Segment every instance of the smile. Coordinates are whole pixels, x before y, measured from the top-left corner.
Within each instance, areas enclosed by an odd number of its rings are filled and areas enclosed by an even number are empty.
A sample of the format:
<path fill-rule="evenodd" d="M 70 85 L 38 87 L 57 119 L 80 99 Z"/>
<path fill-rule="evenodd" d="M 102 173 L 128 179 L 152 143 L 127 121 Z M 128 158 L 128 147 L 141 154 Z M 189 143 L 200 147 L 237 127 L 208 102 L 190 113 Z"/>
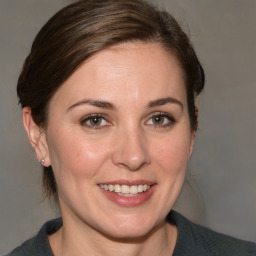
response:
<path fill-rule="evenodd" d="M 130 197 L 136 196 L 141 193 L 145 192 L 149 190 L 151 186 L 145 184 L 133 185 L 132 186 L 115 184 L 116 185 L 108 184 L 99 184 L 100 187 L 105 190 L 108 191 L 116 193 L 121 196 Z"/>

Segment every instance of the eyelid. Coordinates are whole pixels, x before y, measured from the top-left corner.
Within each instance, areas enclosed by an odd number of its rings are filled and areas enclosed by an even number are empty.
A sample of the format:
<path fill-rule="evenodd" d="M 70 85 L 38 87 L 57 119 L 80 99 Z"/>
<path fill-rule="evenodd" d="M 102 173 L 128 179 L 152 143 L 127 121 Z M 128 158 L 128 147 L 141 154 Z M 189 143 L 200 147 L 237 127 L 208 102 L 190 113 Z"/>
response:
<path fill-rule="evenodd" d="M 162 128 L 172 126 L 176 121 L 176 120 L 172 114 L 164 112 L 155 112 L 149 115 L 151 116 L 147 119 L 146 123 L 154 117 L 157 116 L 161 116 L 168 119 L 169 121 L 169 123 L 167 124 L 159 124 L 161 125 L 153 124 L 148 124 L 151 126 Z"/>
<path fill-rule="evenodd" d="M 93 114 L 89 114 L 82 117 L 79 122 L 80 122 L 81 125 L 88 128 L 93 129 L 101 129 L 107 126 L 110 126 L 111 122 L 109 121 L 109 117 L 107 115 L 99 113 L 91 113 Z M 91 119 L 89 118 L 96 118 L 94 117 L 101 118 L 107 122 L 108 124 L 102 125 L 96 126 L 98 125 L 89 125 L 85 123 Z"/>

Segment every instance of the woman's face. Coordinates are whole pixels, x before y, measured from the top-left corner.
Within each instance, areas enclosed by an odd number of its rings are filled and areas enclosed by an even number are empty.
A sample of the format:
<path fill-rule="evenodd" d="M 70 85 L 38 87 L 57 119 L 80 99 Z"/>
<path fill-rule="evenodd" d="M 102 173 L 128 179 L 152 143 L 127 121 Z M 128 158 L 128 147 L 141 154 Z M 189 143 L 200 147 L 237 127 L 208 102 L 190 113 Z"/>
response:
<path fill-rule="evenodd" d="M 110 48 L 99 53 L 82 65 L 74 73 L 61 87 L 52 98 L 49 108 L 49 120 L 46 132 L 47 151 L 46 156 L 47 160 L 52 166 L 57 183 L 61 212 L 66 223 L 76 223 L 92 231 L 96 231 L 114 237 L 123 238 L 143 236 L 162 223 L 178 197 L 184 180 L 186 165 L 192 151 L 194 136 L 190 128 L 183 72 L 176 58 L 156 44 L 134 43 L 127 43 Z"/>

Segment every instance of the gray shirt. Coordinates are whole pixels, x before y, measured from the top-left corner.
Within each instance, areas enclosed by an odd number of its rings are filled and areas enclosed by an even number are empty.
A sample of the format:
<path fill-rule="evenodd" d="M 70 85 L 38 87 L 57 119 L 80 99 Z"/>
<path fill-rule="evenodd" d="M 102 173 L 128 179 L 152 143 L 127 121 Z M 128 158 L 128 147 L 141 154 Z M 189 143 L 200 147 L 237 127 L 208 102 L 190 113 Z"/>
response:
<path fill-rule="evenodd" d="M 215 232 L 209 229 L 193 223 L 175 211 L 171 211 L 167 218 L 168 222 L 176 225 L 178 229 L 178 239 L 173 256 L 211 256 L 215 255 L 226 256 L 256 256 L 256 244 L 254 243 L 241 240 Z M 58 218 L 45 223 L 37 235 L 23 243 L 23 244 L 12 251 L 8 256 L 54 256 L 49 244 L 47 236 L 57 231 L 62 225 L 62 219 Z"/>

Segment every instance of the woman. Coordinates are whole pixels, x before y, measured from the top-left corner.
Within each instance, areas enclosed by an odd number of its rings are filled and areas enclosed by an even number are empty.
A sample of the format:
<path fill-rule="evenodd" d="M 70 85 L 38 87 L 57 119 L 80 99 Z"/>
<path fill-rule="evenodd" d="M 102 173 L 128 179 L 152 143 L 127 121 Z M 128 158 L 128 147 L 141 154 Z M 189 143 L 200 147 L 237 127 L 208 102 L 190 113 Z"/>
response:
<path fill-rule="evenodd" d="M 23 111 L 23 123 L 38 160 L 43 167 L 43 187 L 47 197 L 54 197 L 59 204 L 62 218 L 46 223 L 36 236 L 14 250 L 8 255 L 256 255 L 256 245 L 216 233 L 192 223 L 171 209 L 177 199 L 183 184 L 187 163 L 192 153 L 197 124 L 197 109 L 195 105 L 195 98 L 204 88 L 204 72 L 187 37 L 176 22 L 169 14 L 159 11 L 143 0 L 87 0 L 77 2 L 63 9 L 47 22 L 36 37 L 29 55 L 26 60 L 18 82 L 17 91 Z"/>

